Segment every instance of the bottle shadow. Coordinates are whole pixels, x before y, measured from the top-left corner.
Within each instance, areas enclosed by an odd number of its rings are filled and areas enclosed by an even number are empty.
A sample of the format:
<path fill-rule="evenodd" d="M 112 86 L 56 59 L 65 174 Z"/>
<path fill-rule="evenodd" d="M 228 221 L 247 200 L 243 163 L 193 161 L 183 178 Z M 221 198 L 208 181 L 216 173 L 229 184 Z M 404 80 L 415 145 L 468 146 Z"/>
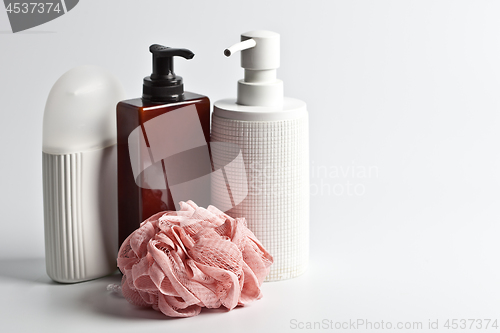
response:
<path fill-rule="evenodd" d="M 115 284 L 120 285 L 122 276 L 118 273 L 98 279 L 71 284 L 64 284 L 52 281 L 47 274 L 45 268 L 45 262 L 44 258 L 34 258 L 10 259 L 0 259 L 0 282 L 9 284 L 9 280 L 18 284 L 35 285 L 40 284 L 45 285 L 53 291 L 49 295 L 58 299 L 58 303 L 65 304 L 66 308 L 75 307 L 76 310 L 82 306 L 92 313 L 99 315 L 118 317 L 125 319 L 135 320 L 140 319 L 151 319 L 164 320 L 169 318 L 158 312 L 150 308 L 140 308 L 128 303 L 127 300 L 120 295 L 107 290 L 108 284 Z M 70 292 L 68 288 L 76 288 L 75 292 Z"/>
<path fill-rule="evenodd" d="M 45 262 L 44 258 L 31 258 L 29 259 L 0 259 L 0 281 L 7 284 L 9 280 L 14 280 L 18 283 L 25 283 L 29 285 L 37 284 L 45 285 L 49 288 L 51 297 L 58 299 L 57 304 L 65 304 L 65 309 L 74 307 L 80 311 L 82 307 L 87 311 L 96 315 L 116 317 L 126 320 L 179 320 L 183 318 L 174 318 L 165 316 L 164 314 L 151 308 L 138 307 L 129 303 L 121 294 L 107 290 L 109 284 L 121 285 L 122 276 L 119 272 L 105 277 L 89 281 L 72 284 L 63 284 L 55 282 L 48 277 L 45 270 Z M 218 309 L 209 309 L 203 308 L 200 314 L 201 316 L 228 313 L 227 309 L 222 307 Z M 66 288 L 77 288 L 73 292 Z M 65 286 L 62 288 L 57 288 L 57 286 Z M 238 309 L 240 307 L 236 307 L 233 311 Z"/>
<path fill-rule="evenodd" d="M 49 278 L 45 270 L 45 262 L 44 258 L 30 258 L 14 259 L 8 258 L 10 259 L 0 259 L 0 278 L 15 280 L 33 283 L 50 284 L 57 284 Z"/>

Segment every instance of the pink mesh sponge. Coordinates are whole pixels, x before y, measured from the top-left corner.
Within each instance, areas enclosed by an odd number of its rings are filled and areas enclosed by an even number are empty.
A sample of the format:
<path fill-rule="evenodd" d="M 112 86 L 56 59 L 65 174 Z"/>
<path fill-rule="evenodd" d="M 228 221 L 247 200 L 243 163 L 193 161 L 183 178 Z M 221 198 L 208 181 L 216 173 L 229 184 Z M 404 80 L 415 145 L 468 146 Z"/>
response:
<path fill-rule="evenodd" d="M 198 207 L 193 201 L 179 203 L 182 210 L 157 213 L 141 223 L 140 228 L 133 232 L 123 243 L 119 251 L 118 266 L 123 274 L 122 285 L 123 296 L 131 303 L 139 306 L 152 307 L 170 317 L 189 317 L 199 314 L 202 307 L 211 308 L 225 307 L 230 310 L 239 305 L 244 305 L 262 297 L 260 287 L 269 270 L 273 260 L 270 255 L 247 227 L 244 218 L 233 219 L 213 206 L 206 208 Z"/>

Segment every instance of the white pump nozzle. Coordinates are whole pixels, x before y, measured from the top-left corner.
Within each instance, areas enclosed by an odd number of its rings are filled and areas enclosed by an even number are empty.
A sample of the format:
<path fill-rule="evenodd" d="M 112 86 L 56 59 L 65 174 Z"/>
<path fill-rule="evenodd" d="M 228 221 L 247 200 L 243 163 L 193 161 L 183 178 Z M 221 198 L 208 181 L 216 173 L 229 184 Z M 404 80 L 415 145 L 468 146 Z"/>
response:
<path fill-rule="evenodd" d="M 281 106 L 283 102 L 283 82 L 276 78 L 276 71 L 280 64 L 280 35 L 274 32 L 261 30 L 247 32 L 241 35 L 241 41 L 224 50 L 224 54 L 228 57 L 236 52 L 241 51 L 241 65 L 245 70 L 245 74 L 244 79 L 238 81 L 238 89 L 237 104 L 251 106 L 268 106 L 270 107 Z"/>
<path fill-rule="evenodd" d="M 224 54 L 228 57 L 235 53 L 239 51 L 242 51 L 253 47 L 256 46 L 256 41 L 253 39 L 247 39 L 247 40 L 237 43 L 228 48 L 224 50 Z"/>

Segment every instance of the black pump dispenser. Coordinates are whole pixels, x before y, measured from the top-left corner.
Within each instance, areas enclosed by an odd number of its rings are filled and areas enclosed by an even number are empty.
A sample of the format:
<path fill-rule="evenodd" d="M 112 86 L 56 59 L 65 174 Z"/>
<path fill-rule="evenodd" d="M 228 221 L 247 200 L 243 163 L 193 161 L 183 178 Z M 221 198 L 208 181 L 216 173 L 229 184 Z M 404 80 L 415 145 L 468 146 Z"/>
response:
<path fill-rule="evenodd" d="M 153 71 L 150 77 L 145 77 L 143 83 L 143 94 L 142 98 L 154 102 L 170 102 L 182 100 L 184 91 L 182 77 L 175 75 L 173 67 L 173 56 L 179 56 L 188 59 L 192 59 L 194 57 L 194 53 L 189 50 L 166 47 L 158 44 L 152 44 L 149 49 L 153 56 Z"/>

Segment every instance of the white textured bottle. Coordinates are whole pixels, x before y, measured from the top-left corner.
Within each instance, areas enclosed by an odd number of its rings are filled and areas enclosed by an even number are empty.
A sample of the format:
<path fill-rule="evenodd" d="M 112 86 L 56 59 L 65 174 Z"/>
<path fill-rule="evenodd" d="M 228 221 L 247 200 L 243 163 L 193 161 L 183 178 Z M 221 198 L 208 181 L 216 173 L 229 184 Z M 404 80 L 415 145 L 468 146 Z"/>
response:
<path fill-rule="evenodd" d="M 241 65 L 245 70 L 245 78 L 238 82 L 238 99 L 226 99 L 215 102 L 212 120 L 211 142 L 227 142 L 238 145 L 241 149 L 247 175 L 233 174 L 241 171 L 225 168 L 225 179 L 214 178 L 212 186 L 212 199 L 215 205 L 224 205 L 228 186 L 231 190 L 248 187 L 248 196 L 242 201 L 233 199 L 234 207 L 225 212 L 234 217 L 245 217 L 249 227 L 275 259 L 266 281 L 281 280 L 296 277 L 304 272 L 308 264 L 309 248 L 309 193 L 308 114 L 305 102 L 283 96 L 283 81 L 276 79 L 276 71 L 280 63 L 280 34 L 268 31 L 251 31 L 241 35 L 241 42 L 236 44 L 225 50 L 225 55 L 229 56 L 235 52 L 241 51 Z M 225 159 L 231 152 L 224 152 L 224 145 L 213 145 L 212 150 L 214 164 Z M 224 165 L 214 165 L 215 169 L 220 169 Z"/>
<path fill-rule="evenodd" d="M 97 67 L 91 66 L 81 66 L 66 72 L 54 85 L 47 100 L 43 123 L 43 182 L 46 267 L 48 275 L 55 281 L 65 283 L 79 282 L 105 276 L 116 270 L 116 258 L 118 247 L 116 132 L 116 104 L 123 99 L 123 90 L 120 83 L 109 73 Z"/>

